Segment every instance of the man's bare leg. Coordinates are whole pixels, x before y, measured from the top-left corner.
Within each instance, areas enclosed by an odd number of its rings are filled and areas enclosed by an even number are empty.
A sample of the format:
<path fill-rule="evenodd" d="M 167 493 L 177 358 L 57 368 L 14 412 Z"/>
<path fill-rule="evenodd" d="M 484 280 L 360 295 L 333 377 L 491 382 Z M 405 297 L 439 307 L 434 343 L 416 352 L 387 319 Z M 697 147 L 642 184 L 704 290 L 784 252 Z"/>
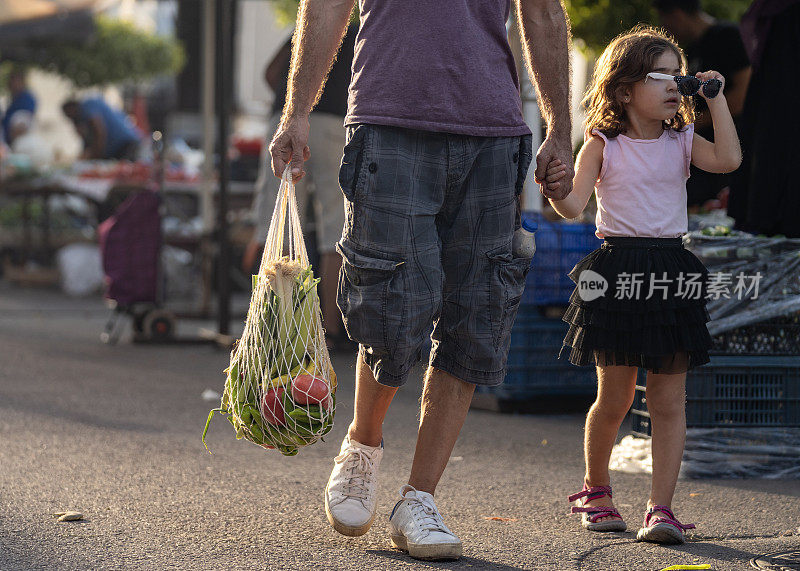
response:
<path fill-rule="evenodd" d="M 377 476 L 383 453 L 382 440 L 382 424 L 388 408 L 397 389 L 378 384 L 360 353 L 356 365 L 356 389 L 354 418 L 348 430 L 348 437 L 344 439 L 339 453 L 334 460 L 334 467 L 325 490 L 324 498 L 327 517 L 334 529 L 347 536 L 360 536 L 367 532 L 374 520 L 376 511 Z"/>
<path fill-rule="evenodd" d="M 448 462 L 470 406 L 475 385 L 461 380 L 443 371 L 429 367 L 427 371 L 421 402 L 421 414 L 416 447 L 409 484 L 418 490 L 433 494 Z"/>
<path fill-rule="evenodd" d="M 348 433 L 351 439 L 368 446 L 380 446 L 382 438 L 382 428 L 384 419 L 393 398 L 397 391 L 397 387 L 388 387 L 380 384 L 376 381 L 372 372 L 359 353 L 356 365 L 356 385 L 354 418 L 349 428 Z"/>
<path fill-rule="evenodd" d="M 448 462 L 470 405 L 475 385 L 463 381 L 441 370 L 428 367 L 421 402 L 421 413 L 416 448 L 409 483 L 400 490 L 401 499 L 395 506 L 390 517 L 390 534 L 392 545 L 408 552 L 412 557 L 427 559 L 456 559 L 462 555 L 462 542 L 445 524 L 433 501 L 433 494 Z"/>

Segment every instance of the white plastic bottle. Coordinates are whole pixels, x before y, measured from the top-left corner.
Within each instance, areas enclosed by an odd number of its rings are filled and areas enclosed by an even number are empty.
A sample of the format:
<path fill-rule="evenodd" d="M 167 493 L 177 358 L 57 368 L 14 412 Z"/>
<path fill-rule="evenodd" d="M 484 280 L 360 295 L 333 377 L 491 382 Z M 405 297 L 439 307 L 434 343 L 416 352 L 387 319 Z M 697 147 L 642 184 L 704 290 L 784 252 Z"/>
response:
<path fill-rule="evenodd" d="M 539 229 L 537 223 L 531 220 L 523 218 L 521 223 L 521 227 L 515 231 L 512 240 L 512 253 L 515 258 L 532 258 L 536 250 L 535 239 L 534 233 Z"/>

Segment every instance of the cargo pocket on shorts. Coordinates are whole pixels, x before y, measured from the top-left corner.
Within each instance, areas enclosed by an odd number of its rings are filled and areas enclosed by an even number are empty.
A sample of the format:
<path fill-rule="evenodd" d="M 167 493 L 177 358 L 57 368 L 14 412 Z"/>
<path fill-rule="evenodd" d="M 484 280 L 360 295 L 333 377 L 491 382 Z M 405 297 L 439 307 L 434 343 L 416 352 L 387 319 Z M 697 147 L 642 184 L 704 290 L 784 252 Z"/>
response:
<path fill-rule="evenodd" d="M 362 168 L 364 152 L 364 143 L 368 125 L 360 124 L 352 128 L 352 131 L 348 131 L 348 140 L 344 148 L 343 155 L 339 171 L 339 181 L 340 187 L 344 195 L 349 201 L 354 202 L 357 190 L 363 179 L 362 172 Z"/>
<path fill-rule="evenodd" d="M 526 277 L 530 269 L 532 258 L 513 258 L 508 250 L 508 245 L 486 253 L 490 264 L 490 280 L 488 289 L 491 327 L 494 348 L 496 352 L 504 339 L 507 344 L 516 314 L 519 307 L 524 289 Z"/>
<path fill-rule="evenodd" d="M 394 354 L 406 315 L 406 306 L 404 262 L 376 257 L 372 254 L 366 255 L 357 252 L 340 241 L 335 247 L 343 259 L 337 294 L 337 304 L 342 314 L 345 327 L 350 338 L 371 349 L 373 354 L 377 356 Z"/>

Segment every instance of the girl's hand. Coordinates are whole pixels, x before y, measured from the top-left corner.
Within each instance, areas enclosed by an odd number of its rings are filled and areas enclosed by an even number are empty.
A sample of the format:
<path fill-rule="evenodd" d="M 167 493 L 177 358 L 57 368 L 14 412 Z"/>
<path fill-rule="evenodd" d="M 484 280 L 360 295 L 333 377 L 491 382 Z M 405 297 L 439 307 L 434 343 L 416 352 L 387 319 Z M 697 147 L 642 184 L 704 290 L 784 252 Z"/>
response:
<path fill-rule="evenodd" d="M 567 167 L 558 159 L 554 159 L 548 163 L 544 179 L 538 179 L 535 181 L 551 192 L 557 189 L 561 186 L 560 180 L 566 176 Z"/>
<path fill-rule="evenodd" d="M 719 72 L 712 70 L 704 72 L 697 72 L 695 75 L 698 79 L 704 82 L 711 79 L 716 79 L 723 83 L 716 98 L 723 94 L 724 89 L 725 85 L 725 79 Z M 698 92 L 707 102 L 711 100 L 711 98 L 707 97 L 704 92 L 704 90 L 701 86 L 701 88 Z"/>
<path fill-rule="evenodd" d="M 538 150 L 535 158 L 536 164 L 534 175 L 536 182 L 542 185 L 541 192 L 546 198 L 556 200 L 563 200 L 572 192 L 574 170 L 571 144 L 569 135 L 558 132 L 552 129 L 548 129 L 547 137 Z M 567 175 L 562 182 L 554 187 L 546 183 L 547 169 L 551 162 L 558 159 L 566 168 Z"/>

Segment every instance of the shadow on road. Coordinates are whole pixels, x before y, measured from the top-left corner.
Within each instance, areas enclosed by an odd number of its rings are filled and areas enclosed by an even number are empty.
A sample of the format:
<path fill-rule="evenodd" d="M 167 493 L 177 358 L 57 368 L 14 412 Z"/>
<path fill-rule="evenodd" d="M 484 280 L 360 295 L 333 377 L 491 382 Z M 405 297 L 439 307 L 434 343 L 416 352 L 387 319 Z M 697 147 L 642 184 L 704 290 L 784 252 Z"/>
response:
<path fill-rule="evenodd" d="M 715 560 L 728 563 L 735 561 L 749 562 L 753 558 L 761 554 L 741 550 L 711 542 L 699 540 L 691 540 L 684 545 L 665 546 L 663 548 L 678 552 L 682 552 L 696 558 L 698 557 L 707 563 L 711 560 Z"/>
<path fill-rule="evenodd" d="M 416 568 L 422 567 L 426 567 L 434 569 L 461 569 L 467 567 L 471 569 L 489 569 L 503 571 L 521 570 L 525 568 L 500 564 L 482 559 L 466 556 L 454 561 L 431 561 L 413 560 Z M 367 549 L 366 553 L 406 563 L 410 560 L 409 556 L 405 553 L 398 550 L 382 549 Z"/>
<path fill-rule="evenodd" d="M 730 479 L 726 480 L 718 479 L 708 481 L 714 485 L 743 492 L 758 492 L 763 493 L 767 487 L 768 493 L 796 498 L 800 495 L 800 480 L 796 480 L 742 479 Z"/>
<path fill-rule="evenodd" d="M 721 569 L 729 568 L 731 562 L 748 562 L 758 554 L 729 547 L 702 537 L 690 537 L 687 543 L 680 545 L 659 545 L 660 549 L 686 554 L 687 560 L 693 563 L 712 563 L 716 561 L 729 567 L 714 567 Z M 636 545 L 636 533 L 632 532 L 612 534 L 623 541 L 614 541 L 593 547 L 581 553 L 576 562 L 578 568 L 595 570 L 597 562 L 588 561 L 599 552 L 607 548 L 618 548 L 623 545 Z M 754 536 L 746 539 L 760 539 Z M 725 539 L 734 539 L 729 536 Z"/>
<path fill-rule="evenodd" d="M 62 407 L 52 402 L 39 401 L 31 401 L 9 398 L 3 395 L 0 399 L 0 410 L 5 409 L 28 413 L 32 415 L 39 415 L 73 422 L 93 427 L 103 428 L 144 433 L 159 433 L 164 431 L 149 424 L 144 424 L 117 419 L 113 419 Z"/>

